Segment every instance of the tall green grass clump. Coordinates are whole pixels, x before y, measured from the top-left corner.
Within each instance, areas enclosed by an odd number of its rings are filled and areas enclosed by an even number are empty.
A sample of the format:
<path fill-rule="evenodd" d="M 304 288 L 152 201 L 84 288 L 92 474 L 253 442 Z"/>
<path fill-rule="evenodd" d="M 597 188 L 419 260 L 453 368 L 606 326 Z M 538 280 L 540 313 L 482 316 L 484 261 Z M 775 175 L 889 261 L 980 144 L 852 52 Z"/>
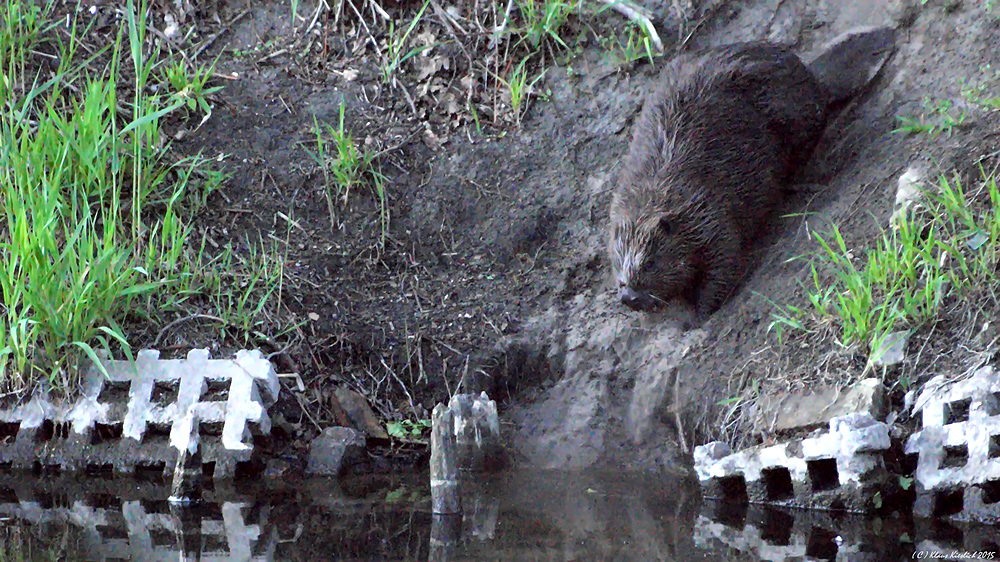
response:
<path fill-rule="evenodd" d="M 987 177 L 975 194 L 967 194 L 959 181 L 941 177 L 935 191 L 925 193 L 922 210 L 897 214 L 893 229 L 883 233 L 873 248 L 858 254 L 849 249 L 839 229 L 835 227 L 827 235 L 815 234 L 821 248 L 810 260 L 811 277 L 807 289 L 810 305 L 803 308 L 787 306 L 775 315 L 771 327 L 781 334 L 785 329 L 806 330 L 817 321 L 837 326 L 841 345 L 859 345 L 868 352 L 870 359 L 876 359 L 886 335 L 898 330 L 914 330 L 938 317 L 947 297 L 967 298 L 995 286 L 1000 248 L 1000 197 L 995 174 Z"/>
<path fill-rule="evenodd" d="M 537 50 L 545 39 L 549 39 L 565 49 L 570 49 L 560 33 L 563 27 L 568 21 L 570 16 L 580 13 L 582 9 L 582 3 L 578 0 L 568 2 L 561 0 L 517 0 L 516 4 L 521 16 L 521 26 L 514 31 L 522 35 L 522 40 L 526 40 L 532 50 Z"/>
<path fill-rule="evenodd" d="M 339 108 L 339 124 L 337 128 L 327 124 L 322 125 L 314 119 L 313 131 L 316 137 L 317 150 L 314 152 L 307 147 L 306 151 L 320 167 L 327 187 L 325 192 L 331 227 L 337 229 L 336 208 L 338 199 L 342 205 L 347 203 L 350 195 L 357 187 L 368 184 L 378 206 L 381 235 L 377 245 L 383 246 L 388 232 L 390 218 L 388 195 L 385 188 L 386 178 L 377 167 L 375 154 L 367 149 L 362 151 L 358 149 L 352 135 L 345 128 L 345 106 L 342 101 Z"/>
<path fill-rule="evenodd" d="M 48 11 L 8 0 L 0 8 L 3 29 L 0 44 L 6 73 L 0 94 L 0 250 L 0 387 L 18 393 L 45 379 L 55 388 L 71 392 L 84 356 L 95 359 L 95 349 L 118 347 L 132 357 L 122 326 L 140 298 L 176 283 L 188 230 L 177 213 L 196 161 L 165 165 L 159 119 L 185 105 L 183 100 L 166 100 L 146 93 L 157 52 L 147 52 L 145 24 L 130 1 L 126 8 L 126 21 L 113 46 L 82 63 L 75 62 L 78 46 L 75 27 L 68 42 L 60 43 L 60 66 L 54 77 L 42 83 L 43 71 L 28 77 L 25 57 L 43 29 Z M 133 94 L 127 101 L 117 98 L 125 80 Z M 102 55 L 110 55 L 102 69 L 94 73 L 92 64 Z"/>

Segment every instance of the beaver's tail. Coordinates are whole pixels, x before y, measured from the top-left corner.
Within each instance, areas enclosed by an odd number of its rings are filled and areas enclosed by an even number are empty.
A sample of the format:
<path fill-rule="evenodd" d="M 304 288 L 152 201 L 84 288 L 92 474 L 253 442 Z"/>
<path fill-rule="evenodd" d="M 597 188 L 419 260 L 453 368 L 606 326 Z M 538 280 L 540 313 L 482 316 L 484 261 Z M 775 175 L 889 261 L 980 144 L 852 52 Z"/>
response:
<path fill-rule="evenodd" d="M 854 29 L 842 34 L 825 45 L 818 56 L 806 65 L 827 91 L 831 105 L 841 105 L 860 93 L 879 73 L 895 49 L 895 29 L 883 26 Z"/>

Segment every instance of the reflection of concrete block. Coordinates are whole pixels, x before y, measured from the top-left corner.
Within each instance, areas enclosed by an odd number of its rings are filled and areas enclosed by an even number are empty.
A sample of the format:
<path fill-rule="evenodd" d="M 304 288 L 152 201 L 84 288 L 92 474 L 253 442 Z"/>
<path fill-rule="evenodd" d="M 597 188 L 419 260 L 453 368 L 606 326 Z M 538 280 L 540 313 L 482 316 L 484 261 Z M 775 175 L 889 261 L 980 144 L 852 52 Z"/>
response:
<path fill-rule="evenodd" d="M 17 426 L 16 430 L 6 430 L 16 437 L 5 444 L 0 434 L 0 462 L 8 462 L 18 469 L 30 468 L 35 462 L 65 470 L 81 469 L 87 466 L 113 466 L 118 472 L 132 472 L 137 466 L 170 472 L 179 449 L 191 449 L 200 438 L 203 463 L 214 464 L 216 477 L 231 477 L 237 462 L 248 460 L 252 451 L 251 432 L 270 433 L 270 419 L 265 408 L 277 400 L 279 385 L 273 366 L 259 351 L 239 351 L 234 359 L 212 360 L 207 350 L 191 350 L 186 359 L 160 360 L 158 351 L 144 350 L 137 354 L 135 362 L 101 359 L 106 376 L 95 365 L 86 371 L 81 387 L 81 398 L 72 404 L 52 404 L 46 395 L 37 395 L 26 405 L 0 412 L 0 422 Z M 46 447 L 34 447 L 37 441 L 46 442 Z"/>
<path fill-rule="evenodd" d="M 273 558 L 265 553 L 272 552 L 280 539 L 277 533 L 264 533 L 258 521 L 245 519 L 254 516 L 247 503 L 235 501 L 218 502 L 221 519 L 214 510 L 199 511 L 195 526 L 185 525 L 184 516 L 190 512 L 159 507 L 160 502 L 137 499 L 125 499 L 117 506 L 89 506 L 85 494 L 73 495 L 74 501 L 66 506 L 44 507 L 30 494 L 17 494 L 18 502 L 0 503 L 0 519 L 30 522 L 33 526 L 57 524 L 79 528 L 84 539 L 71 550 L 87 560 L 131 560 L 154 561 L 183 560 L 193 550 L 201 561 L 241 560 L 262 562 Z M 161 497 L 168 490 L 162 489 L 153 492 Z"/>

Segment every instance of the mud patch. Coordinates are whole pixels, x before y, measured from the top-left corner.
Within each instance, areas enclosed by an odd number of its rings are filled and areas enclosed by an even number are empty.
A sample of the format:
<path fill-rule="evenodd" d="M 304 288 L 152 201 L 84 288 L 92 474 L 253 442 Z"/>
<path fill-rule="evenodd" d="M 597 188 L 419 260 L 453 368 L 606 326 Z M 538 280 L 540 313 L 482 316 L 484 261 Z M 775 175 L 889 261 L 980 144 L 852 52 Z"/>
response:
<path fill-rule="evenodd" d="M 483 68 L 471 68 L 460 51 L 483 52 L 487 40 L 472 33 L 465 45 L 443 38 L 427 55 L 444 58 L 406 67 L 395 87 L 382 80 L 372 43 L 385 40 L 386 29 L 364 34 L 356 21 L 326 21 L 292 50 L 266 47 L 291 33 L 289 6 L 218 3 L 218 38 L 205 55 L 221 55 L 216 71 L 228 79 L 209 122 L 174 143 L 184 152 L 214 157 L 231 177 L 193 227 L 211 249 L 228 243 L 245 253 L 265 240 L 277 243 L 286 269 L 280 311 L 254 328 L 254 341 L 273 348 L 281 370 L 300 374 L 306 391 L 286 385 L 285 399 L 274 407 L 275 426 L 284 433 L 309 438 L 334 420 L 330 399 L 335 388 L 347 387 L 364 395 L 382 419 L 427 418 L 434 404 L 461 390 L 484 389 L 505 402 L 505 429 L 525 462 L 551 468 L 599 465 L 651 468 L 681 465 L 685 450 L 709 437 L 743 435 L 723 401 L 783 370 L 784 379 L 807 385 L 818 376 L 852 378 L 862 369 L 850 354 L 838 355 L 833 342 L 811 347 L 778 346 L 767 330 L 777 303 L 803 304 L 808 265 L 789 259 L 815 250 L 811 231 L 838 223 L 851 247 L 861 247 L 875 238 L 889 215 L 896 176 L 915 160 L 964 171 L 977 156 L 997 157 L 998 113 L 979 113 L 950 137 L 907 137 L 892 134 L 895 115 L 918 115 L 927 96 L 961 100 L 961 78 L 975 78 L 1000 49 L 997 23 L 973 3 L 950 10 L 915 0 L 837 4 L 812 0 L 708 1 L 689 14 L 696 19 L 670 22 L 680 48 L 697 48 L 756 38 L 795 42 L 807 54 L 848 28 L 891 20 L 904 26 L 898 54 L 871 92 L 831 126 L 803 183 L 820 186 L 799 194 L 758 250 L 757 266 L 735 297 L 698 330 L 685 330 L 691 319 L 678 309 L 655 317 L 630 313 L 618 305 L 607 282 L 605 239 L 610 193 L 637 113 L 659 70 L 644 63 L 616 65 L 591 44 L 567 65 L 553 64 L 538 86 L 548 100 L 531 105 L 520 129 L 483 111 L 480 126 L 454 112 L 457 88 Z M 374 152 L 387 182 L 389 224 L 384 237 L 379 205 L 365 186 L 330 208 L 322 172 L 307 152 L 315 146 L 314 123 L 337 125 L 341 103 L 356 143 Z M 192 329 L 165 342 L 170 347 L 240 348 L 247 343 Z M 469 87 L 466 94 L 475 108 L 495 94 Z M 432 20 L 424 32 L 450 38 L 445 24 Z M 822 358 L 838 357 L 821 376 L 812 369 Z M 425 71 L 432 77 L 423 97 L 414 85 Z M 393 16 L 412 17 L 413 6 L 392 5 Z M 459 12 L 468 18 L 477 7 L 462 4 Z M 313 14 L 317 6 L 302 4 L 302 13 Z M 211 313 L 206 305 L 189 313 Z"/>

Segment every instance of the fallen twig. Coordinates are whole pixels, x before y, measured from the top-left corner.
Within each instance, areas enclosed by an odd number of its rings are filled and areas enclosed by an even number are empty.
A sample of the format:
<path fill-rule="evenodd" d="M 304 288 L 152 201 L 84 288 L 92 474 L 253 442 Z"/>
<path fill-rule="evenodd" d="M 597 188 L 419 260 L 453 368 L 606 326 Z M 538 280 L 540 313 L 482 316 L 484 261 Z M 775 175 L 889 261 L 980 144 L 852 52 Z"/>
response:
<path fill-rule="evenodd" d="M 663 44 L 651 20 L 651 15 L 647 13 L 645 9 L 633 3 L 629 0 L 600 0 L 613 9 L 639 25 L 642 29 L 649 37 L 651 42 L 657 53 L 663 53 Z"/>
<path fill-rule="evenodd" d="M 246 16 L 251 11 L 248 9 L 243 11 L 232 19 L 227 25 L 211 36 L 199 47 L 195 51 L 191 59 L 196 59 L 218 39 L 223 34 L 229 31 L 232 26 Z"/>
<path fill-rule="evenodd" d="M 151 345 L 152 348 L 156 348 L 166 332 L 177 325 L 190 320 L 197 319 L 204 319 L 211 320 L 225 324 L 227 324 L 225 320 L 216 316 L 204 314 L 191 314 L 193 315 L 186 316 L 173 321 L 163 327 Z"/>

